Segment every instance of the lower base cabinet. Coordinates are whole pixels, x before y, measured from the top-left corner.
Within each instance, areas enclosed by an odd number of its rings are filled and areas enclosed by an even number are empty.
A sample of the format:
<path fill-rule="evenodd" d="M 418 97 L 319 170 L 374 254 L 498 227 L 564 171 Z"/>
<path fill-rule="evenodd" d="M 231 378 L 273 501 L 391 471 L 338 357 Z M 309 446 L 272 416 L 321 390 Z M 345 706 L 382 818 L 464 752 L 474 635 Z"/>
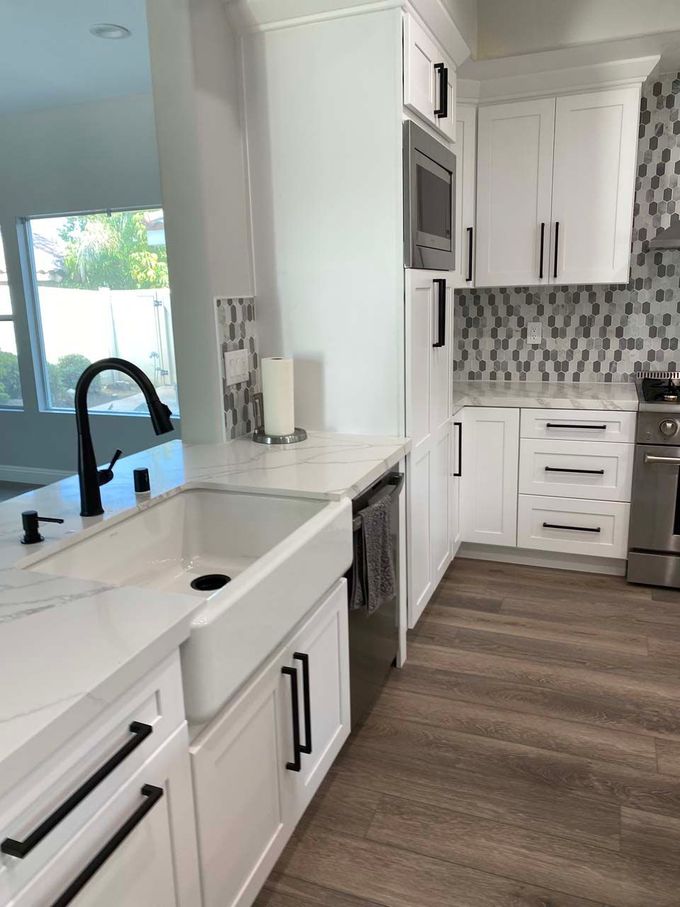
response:
<path fill-rule="evenodd" d="M 346 580 L 341 580 L 289 642 L 277 653 L 233 703 L 204 730 L 191 747 L 200 864 L 204 907 L 246 907 L 251 904 L 275 863 L 297 823 L 350 732 L 349 666 Z"/>
<path fill-rule="evenodd" d="M 185 723 L 120 788 L 78 832 L 48 865 L 12 900 L 2 902 L 10 907 L 76 904 L 80 907 L 101 907 L 105 905 L 124 905 L 128 907 L 148 907 L 153 904 L 171 907 L 194 907 L 200 903 L 200 891 L 197 867 L 187 729 Z M 131 824 L 133 828 L 122 838 L 122 831 Z"/>

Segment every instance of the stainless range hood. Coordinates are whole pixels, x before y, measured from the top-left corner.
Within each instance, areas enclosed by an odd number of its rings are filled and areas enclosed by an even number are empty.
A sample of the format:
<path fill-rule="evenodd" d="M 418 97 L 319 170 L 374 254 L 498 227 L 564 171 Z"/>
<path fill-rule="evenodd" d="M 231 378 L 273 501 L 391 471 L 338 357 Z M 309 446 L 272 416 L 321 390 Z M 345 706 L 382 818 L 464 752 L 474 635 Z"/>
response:
<path fill-rule="evenodd" d="M 649 250 L 675 250 L 680 249 L 680 218 L 676 217 L 672 219 L 670 226 L 662 230 L 649 244 Z"/>

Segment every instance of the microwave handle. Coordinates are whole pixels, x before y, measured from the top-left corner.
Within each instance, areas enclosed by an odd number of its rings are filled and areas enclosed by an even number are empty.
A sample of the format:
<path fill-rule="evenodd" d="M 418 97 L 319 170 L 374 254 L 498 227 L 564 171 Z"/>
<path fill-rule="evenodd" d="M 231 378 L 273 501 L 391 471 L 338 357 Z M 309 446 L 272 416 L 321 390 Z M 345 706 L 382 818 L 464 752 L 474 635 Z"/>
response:
<path fill-rule="evenodd" d="M 448 68 L 442 63 L 438 63 L 434 65 L 435 72 L 439 75 L 439 107 L 434 110 L 434 115 L 438 118 L 446 118 L 448 115 Z"/>

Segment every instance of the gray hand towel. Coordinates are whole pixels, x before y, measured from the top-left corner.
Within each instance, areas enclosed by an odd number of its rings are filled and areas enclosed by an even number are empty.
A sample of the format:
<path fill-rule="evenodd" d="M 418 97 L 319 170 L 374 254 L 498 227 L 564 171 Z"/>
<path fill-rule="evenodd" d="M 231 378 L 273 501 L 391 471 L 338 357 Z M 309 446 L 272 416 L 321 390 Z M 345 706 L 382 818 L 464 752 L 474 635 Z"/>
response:
<path fill-rule="evenodd" d="M 392 500 L 390 494 L 361 511 L 362 528 L 358 534 L 361 539 L 361 565 L 364 605 L 369 615 L 393 598 L 396 593 L 396 573 L 393 559 L 390 526 L 390 519 Z"/>

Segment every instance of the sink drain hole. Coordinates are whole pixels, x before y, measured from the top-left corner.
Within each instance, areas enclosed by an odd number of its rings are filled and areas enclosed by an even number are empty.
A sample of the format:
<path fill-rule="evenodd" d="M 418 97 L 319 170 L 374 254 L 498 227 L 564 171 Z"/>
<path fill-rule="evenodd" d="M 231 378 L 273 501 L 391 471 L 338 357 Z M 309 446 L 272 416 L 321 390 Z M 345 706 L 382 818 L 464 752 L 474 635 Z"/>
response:
<path fill-rule="evenodd" d="M 198 577 L 191 581 L 191 588 L 200 591 L 214 591 L 221 588 L 231 581 L 231 577 L 223 574 L 207 574 Z"/>

